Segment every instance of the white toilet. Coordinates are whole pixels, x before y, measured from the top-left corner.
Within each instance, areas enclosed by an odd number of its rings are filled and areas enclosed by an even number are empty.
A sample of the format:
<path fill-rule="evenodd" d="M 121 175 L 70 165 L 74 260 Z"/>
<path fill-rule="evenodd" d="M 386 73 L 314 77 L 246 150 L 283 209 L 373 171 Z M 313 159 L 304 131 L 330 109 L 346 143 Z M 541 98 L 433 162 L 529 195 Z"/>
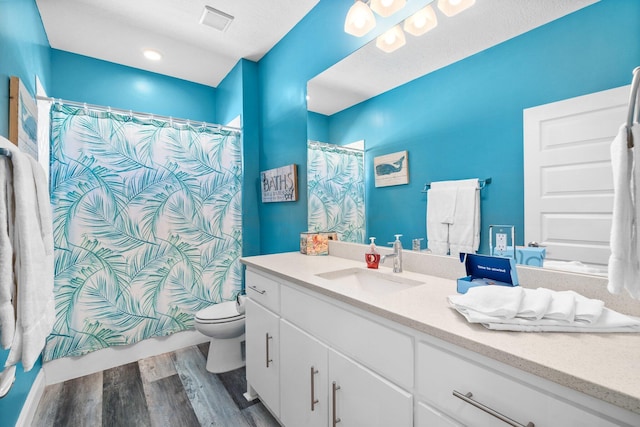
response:
<path fill-rule="evenodd" d="M 245 316 L 243 308 L 239 309 L 236 301 L 228 301 L 213 305 L 197 312 L 195 316 L 195 329 L 201 333 L 211 338 L 206 367 L 207 371 L 214 373 L 221 373 L 236 369 L 245 365 L 242 349 L 242 344 L 245 339 Z"/>

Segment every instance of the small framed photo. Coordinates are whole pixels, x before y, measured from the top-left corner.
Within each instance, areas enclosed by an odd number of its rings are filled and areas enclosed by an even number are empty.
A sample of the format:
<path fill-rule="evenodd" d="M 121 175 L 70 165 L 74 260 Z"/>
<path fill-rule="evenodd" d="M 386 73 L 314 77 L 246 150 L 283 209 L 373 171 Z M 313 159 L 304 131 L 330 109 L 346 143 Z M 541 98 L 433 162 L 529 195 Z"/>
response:
<path fill-rule="evenodd" d="M 398 152 L 376 157 L 375 156 L 374 161 L 375 187 L 381 187 L 406 184 L 409 184 L 408 158 L 408 151 L 401 151 Z"/>

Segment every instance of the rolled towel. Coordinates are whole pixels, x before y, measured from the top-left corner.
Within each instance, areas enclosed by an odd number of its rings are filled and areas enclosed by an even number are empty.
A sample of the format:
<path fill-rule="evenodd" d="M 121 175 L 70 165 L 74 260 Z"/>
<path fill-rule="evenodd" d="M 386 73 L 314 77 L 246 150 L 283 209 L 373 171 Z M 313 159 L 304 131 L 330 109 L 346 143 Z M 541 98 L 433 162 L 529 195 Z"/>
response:
<path fill-rule="evenodd" d="M 464 314 L 464 311 L 476 312 L 483 315 L 508 319 L 515 317 L 518 313 L 524 293 L 520 286 L 511 287 L 495 285 L 471 287 L 466 294 L 460 295 L 452 295 L 448 297 L 449 303 L 460 312 Z"/>
<path fill-rule="evenodd" d="M 575 297 L 576 293 L 572 291 L 561 291 L 559 292 L 553 292 L 552 299 L 546 312 L 543 317 L 543 319 L 556 320 L 568 322 L 573 322 L 575 318 L 575 308 L 576 310 Z"/>
<path fill-rule="evenodd" d="M 524 293 L 520 308 L 516 317 L 528 319 L 533 319 L 537 320 L 542 318 L 547 312 L 552 300 L 552 291 L 542 288 L 536 289 L 523 289 Z"/>

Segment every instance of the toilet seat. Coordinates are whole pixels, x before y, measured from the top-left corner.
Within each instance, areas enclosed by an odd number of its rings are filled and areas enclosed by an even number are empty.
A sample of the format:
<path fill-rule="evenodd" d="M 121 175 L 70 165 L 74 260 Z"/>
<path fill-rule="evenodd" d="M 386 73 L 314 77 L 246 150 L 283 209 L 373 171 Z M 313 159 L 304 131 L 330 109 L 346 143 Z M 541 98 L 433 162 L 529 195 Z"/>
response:
<path fill-rule="evenodd" d="M 239 320 L 244 319 L 245 315 L 238 313 L 236 306 L 235 301 L 226 301 L 226 302 L 215 304 L 197 312 L 195 316 L 195 321 L 208 324 L 233 322 Z"/>

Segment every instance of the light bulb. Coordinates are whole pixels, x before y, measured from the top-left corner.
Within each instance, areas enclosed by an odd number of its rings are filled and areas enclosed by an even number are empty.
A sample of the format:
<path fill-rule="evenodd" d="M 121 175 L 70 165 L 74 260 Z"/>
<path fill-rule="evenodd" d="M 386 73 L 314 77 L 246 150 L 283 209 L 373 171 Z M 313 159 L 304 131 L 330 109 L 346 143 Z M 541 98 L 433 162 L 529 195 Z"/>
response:
<path fill-rule="evenodd" d="M 419 36 L 429 31 L 437 26 L 437 17 L 431 5 L 429 5 L 418 11 L 404 21 L 404 30 L 409 33 L 415 36 Z"/>
<path fill-rule="evenodd" d="M 365 3 L 360 0 L 357 0 L 351 7 L 348 12 L 345 20 L 344 29 L 346 33 L 359 37 L 363 36 L 375 27 L 375 18 L 372 11 Z"/>

